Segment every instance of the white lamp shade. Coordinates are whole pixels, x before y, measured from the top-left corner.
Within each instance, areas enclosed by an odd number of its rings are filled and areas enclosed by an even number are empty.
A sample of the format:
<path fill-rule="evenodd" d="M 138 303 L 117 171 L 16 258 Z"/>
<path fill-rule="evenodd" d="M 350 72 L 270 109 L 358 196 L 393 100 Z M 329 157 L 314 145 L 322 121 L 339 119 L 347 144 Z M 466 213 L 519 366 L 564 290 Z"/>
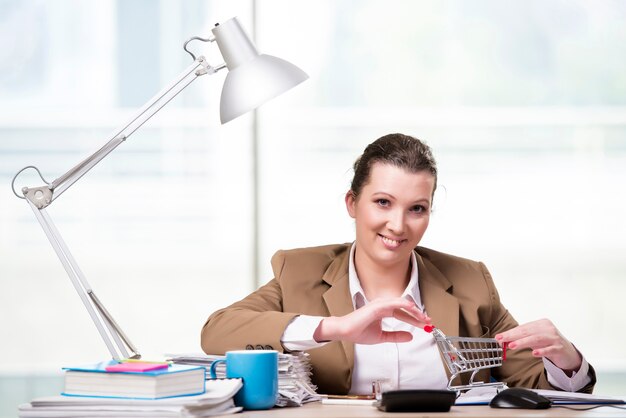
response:
<path fill-rule="evenodd" d="M 309 76 L 296 66 L 282 59 L 272 56 L 258 53 L 255 47 L 235 17 L 221 24 L 216 26 L 212 31 L 229 72 L 226 77 L 222 90 L 220 104 L 220 119 L 223 124 L 257 107 L 306 80 Z"/>
<path fill-rule="evenodd" d="M 279 95 L 306 80 L 308 75 L 291 63 L 273 56 L 262 54 L 255 59 L 228 72 L 222 89 L 220 105 L 220 119 L 223 124 L 245 113 L 258 107 L 267 101 Z"/>

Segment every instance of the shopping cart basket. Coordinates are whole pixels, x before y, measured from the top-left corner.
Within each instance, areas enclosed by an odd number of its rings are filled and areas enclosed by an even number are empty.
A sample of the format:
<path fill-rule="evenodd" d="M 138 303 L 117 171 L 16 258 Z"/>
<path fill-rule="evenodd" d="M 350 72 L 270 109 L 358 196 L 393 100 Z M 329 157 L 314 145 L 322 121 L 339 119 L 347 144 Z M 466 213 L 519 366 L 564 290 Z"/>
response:
<path fill-rule="evenodd" d="M 429 325 L 424 327 L 424 330 L 433 334 L 439 350 L 451 374 L 448 384 L 448 389 L 459 391 L 468 390 L 473 388 L 489 386 L 503 389 L 506 385 L 501 382 L 474 382 L 473 380 L 476 374 L 479 370 L 501 366 L 506 357 L 506 343 L 503 347 L 493 338 L 448 337 L 440 330 L 433 326 Z M 465 385 L 452 386 L 452 382 L 455 378 L 463 373 L 468 373 L 471 372 L 469 384 Z"/>

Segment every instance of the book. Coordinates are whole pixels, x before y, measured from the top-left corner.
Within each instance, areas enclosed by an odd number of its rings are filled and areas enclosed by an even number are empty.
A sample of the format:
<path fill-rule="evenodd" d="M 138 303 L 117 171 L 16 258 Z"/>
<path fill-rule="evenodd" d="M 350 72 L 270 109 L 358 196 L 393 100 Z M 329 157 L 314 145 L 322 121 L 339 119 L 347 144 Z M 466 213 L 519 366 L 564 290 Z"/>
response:
<path fill-rule="evenodd" d="M 49 418 L 92 417 L 121 418 L 138 417 L 155 418 L 184 417 L 197 418 L 236 413 L 243 409 L 234 405 L 233 397 L 242 386 L 242 379 L 214 379 L 206 381 L 206 390 L 204 394 L 150 400 L 144 399 L 61 396 L 53 396 L 37 398 L 19 406 L 18 418 Z"/>
<path fill-rule="evenodd" d="M 120 363 L 113 360 L 93 364 L 75 367 L 65 367 L 65 386 L 62 395 L 69 396 L 109 397 L 120 398 L 154 399 L 202 394 L 205 390 L 206 374 L 205 368 L 196 366 L 170 365 L 166 368 L 143 371 L 135 371 L 129 370 L 109 372 L 106 368 Z"/>
<path fill-rule="evenodd" d="M 168 369 L 168 363 L 130 362 L 122 362 L 117 364 L 109 365 L 104 369 L 108 372 L 143 372 L 161 369 Z"/>

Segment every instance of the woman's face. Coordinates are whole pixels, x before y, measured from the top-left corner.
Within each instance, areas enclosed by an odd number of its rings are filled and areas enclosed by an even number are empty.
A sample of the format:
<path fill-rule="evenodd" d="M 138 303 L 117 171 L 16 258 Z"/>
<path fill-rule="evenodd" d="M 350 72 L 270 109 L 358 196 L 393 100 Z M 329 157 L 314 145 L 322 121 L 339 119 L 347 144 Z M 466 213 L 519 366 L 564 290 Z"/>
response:
<path fill-rule="evenodd" d="M 351 192 L 347 193 L 345 200 L 349 215 L 355 219 L 356 227 L 357 258 L 378 265 L 389 266 L 399 263 L 406 263 L 413 249 L 420 241 L 428 227 L 435 181 L 434 177 L 431 173 L 424 171 L 412 173 L 393 165 L 382 163 L 375 163 L 371 168 L 369 181 L 364 185 L 359 196 L 355 199 Z"/>

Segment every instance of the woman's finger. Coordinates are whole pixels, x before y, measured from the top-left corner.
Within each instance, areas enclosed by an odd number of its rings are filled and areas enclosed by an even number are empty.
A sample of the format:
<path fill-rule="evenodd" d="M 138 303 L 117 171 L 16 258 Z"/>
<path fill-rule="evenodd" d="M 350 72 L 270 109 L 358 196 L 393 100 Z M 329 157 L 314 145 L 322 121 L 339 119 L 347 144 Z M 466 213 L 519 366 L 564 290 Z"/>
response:
<path fill-rule="evenodd" d="M 430 318 L 426 315 L 419 311 L 415 312 L 415 311 L 408 312 L 410 311 L 403 309 L 396 309 L 393 313 L 393 317 L 408 324 L 422 328 L 426 324 L 430 323 Z"/>

